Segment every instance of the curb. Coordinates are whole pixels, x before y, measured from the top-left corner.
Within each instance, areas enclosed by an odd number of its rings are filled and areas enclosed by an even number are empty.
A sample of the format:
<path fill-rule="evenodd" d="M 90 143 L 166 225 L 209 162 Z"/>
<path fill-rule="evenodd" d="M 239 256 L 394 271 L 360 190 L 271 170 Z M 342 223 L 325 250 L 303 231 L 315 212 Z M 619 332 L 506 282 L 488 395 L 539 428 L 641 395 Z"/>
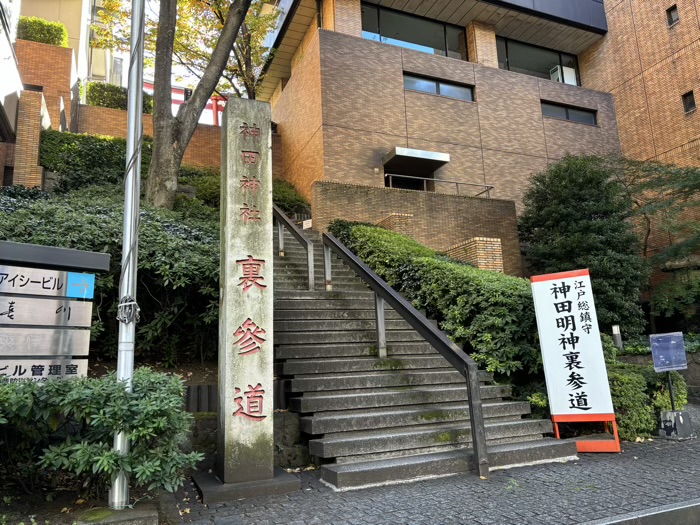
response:
<path fill-rule="evenodd" d="M 654 507 L 643 511 L 639 511 L 617 516 L 612 518 L 608 518 L 580 523 L 579 525 L 666 525 L 670 524 L 677 525 L 697 525 L 700 521 L 700 499 L 692 499 L 684 502 Z"/>

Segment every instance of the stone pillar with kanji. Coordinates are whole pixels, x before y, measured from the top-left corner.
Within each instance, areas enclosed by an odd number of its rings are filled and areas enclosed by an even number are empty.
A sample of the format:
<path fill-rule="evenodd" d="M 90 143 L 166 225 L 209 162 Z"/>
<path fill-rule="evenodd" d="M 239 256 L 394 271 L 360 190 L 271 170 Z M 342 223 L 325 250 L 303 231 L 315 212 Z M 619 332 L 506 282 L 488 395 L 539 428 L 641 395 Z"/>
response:
<path fill-rule="evenodd" d="M 219 411 L 217 465 L 217 476 L 223 483 L 241 483 L 272 479 L 274 474 L 273 409 L 273 268 L 271 111 L 268 103 L 230 97 L 227 103 L 223 118 L 222 133 L 221 236 L 219 341 Z"/>

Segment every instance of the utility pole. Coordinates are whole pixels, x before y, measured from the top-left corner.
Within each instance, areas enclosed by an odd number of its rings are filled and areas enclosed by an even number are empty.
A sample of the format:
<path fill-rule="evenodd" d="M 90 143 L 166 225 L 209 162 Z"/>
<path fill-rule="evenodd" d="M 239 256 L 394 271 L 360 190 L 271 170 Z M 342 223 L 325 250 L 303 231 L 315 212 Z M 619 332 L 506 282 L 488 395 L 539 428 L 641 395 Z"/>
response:
<path fill-rule="evenodd" d="M 131 393 L 134 364 L 135 330 L 139 317 L 139 308 L 136 301 L 140 191 L 141 150 L 143 139 L 142 108 L 145 0 L 132 0 L 131 43 L 128 83 L 127 132 L 123 233 L 122 260 L 120 286 L 120 299 L 117 318 L 119 322 L 118 347 L 117 380 L 123 383 L 127 391 Z M 114 476 L 109 494 L 109 507 L 116 509 L 123 509 L 130 505 L 128 474 L 121 470 Z M 124 456 L 129 453 L 129 441 L 126 432 L 115 432 L 113 450 Z"/>

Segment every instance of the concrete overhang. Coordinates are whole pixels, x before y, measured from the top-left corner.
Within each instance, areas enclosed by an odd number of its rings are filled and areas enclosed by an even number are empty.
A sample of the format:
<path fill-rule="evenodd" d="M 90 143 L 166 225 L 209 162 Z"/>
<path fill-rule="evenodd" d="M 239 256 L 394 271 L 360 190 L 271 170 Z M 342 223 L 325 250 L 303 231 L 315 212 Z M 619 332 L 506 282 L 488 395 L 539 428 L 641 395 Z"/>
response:
<path fill-rule="evenodd" d="M 446 153 L 435 152 L 401 147 L 395 147 L 382 158 L 385 173 L 389 173 L 423 177 L 429 176 L 441 167 L 450 162 L 450 155 Z"/>
<path fill-rule="evenodd" d="M 602 0 L 411 0 L 365 0 L 369 3 L 380 4 L 385 7 L 460 26 L 465 28 L 473 20 L 495 26 L 496 35 L 577 55 L 589 47 L 608 31 Z M 282 12 L 276 29 L 266 38 L 266 45 L 276 50 L 264 69 L 264 76 L 258 97 L 261 101 L 269 101 L 279 81 L 288 79 L 291 75 L 291 60 L 310 25 L 317 22 L 316 11 L 316 0 L 282 0 L 280 7 Z"/>

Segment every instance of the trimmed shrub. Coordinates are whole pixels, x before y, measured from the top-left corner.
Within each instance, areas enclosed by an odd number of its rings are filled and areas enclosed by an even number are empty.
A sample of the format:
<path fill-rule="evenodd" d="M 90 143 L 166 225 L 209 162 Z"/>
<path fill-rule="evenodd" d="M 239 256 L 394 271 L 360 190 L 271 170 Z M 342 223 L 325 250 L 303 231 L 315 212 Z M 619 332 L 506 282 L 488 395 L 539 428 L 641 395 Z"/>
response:
<path fill-rule="evenodd" d="M 298 193 L 292 184 L 283 180 L 273 179 L 273 202 L 288 215 L 296 213 L 310 213 L 310 205 L 308 201 Z"/>
<path fill-rule="evenodd" d="M 114 109 L 127 110 L 128 104 L 128 89 L 123 87 L 112 84 L 100 82 L 88 82 L 87 87 L 86 96 L 87 104 L 93 106 L 110 108 Z M 143 114 L 151 114 L 153 111 L 153 96 L 145 92 L 143 94 Z"/>
<path fill-rule="evenodd" d="M 196 192 L 196 198 L 208 206 L 218 209 L 220 204 L 220 192 L 221 182 L 219 173 L 211 174 L 203 170 L 200 174 L 194 174 L 195 168 L 187 168 L 185 172 L 189 174 L 183 176 L 181 170 L 181 175 L 178 179 L 178 183 L 194 187 Z"/>
<path fill-rule="evenodd" d="M 185 219 L 181 213 L 160 209 L 153 209 L 142 203 L 140 219 L 138 299 L 141 309 L 141 320 L 137 327 L 139 356 L 159 359 L 167 365 L 174 365 L 179 359 L 208 358 L 215 356 L 218 337 L 219 220 Z M 123 207 L 123 187 L 118 186 L 97 186 L 44 198 L 18 198 L 11 189 L 0 188 L 0 239 L 12 241 L 109 253 L 111 257 L 110 271 L 105 274 L 98 274 L 93 312 L 92 353 L 112 357 L 116 356 L 118 287 L 120 272 Z"/>
<path fill-rule="evenodd" d="M 64 24 L 60 22 L 52 22 L 41 18 L 35 17 L 20 16 L 17 29 L 17 38 L 19 39 L 41 43 L 65 48 L 69 47 L 68 32 Z"/>
<path fill-rule="evenodd" d="M 117 382 L 114 374 L 101 378 L 87 378 L 48 382 L 43 384 L 31 382 L 0 382 L 0 444 L 0 472 L 4 477 L 13 478 L 27 487 L 37 481 L 52 482 L 50 472 L 61 473 L 61 484 L 71 484 L 84 495 L 103 494 L 111 483 L 112 475 L 122 469 L 128 473 L 131 485 L 148 489 L 163 488 L 171 492 L 183 484 L 186 470 L 194 468 L 203 455 L 194 452 L 184 453 L 181 448 L 187 437 L 193 418 L 183 407 L 184 383 L 179 377 L 154 372 L 146 367 L 135 370 L 132 393 L 127 393 L 123 385 Z M 129 453 L 123 457 L 112 451 L 113 436 L 116 431 L 126 431 L 130 444 Z"/>
<path fill-rule="evenodd" d="M 654 430 L 656 423 L 654 416 L 654 411 L 651 405 L 649 396 L 646 391 L 646 383 L 643 376 L 630 370 L 620 370 L 609 365 L 608 376 L 612 399 L 616 414 L 619 435 L 622 440 L 633 440 L 637 437 L 649 435 Z"/>

